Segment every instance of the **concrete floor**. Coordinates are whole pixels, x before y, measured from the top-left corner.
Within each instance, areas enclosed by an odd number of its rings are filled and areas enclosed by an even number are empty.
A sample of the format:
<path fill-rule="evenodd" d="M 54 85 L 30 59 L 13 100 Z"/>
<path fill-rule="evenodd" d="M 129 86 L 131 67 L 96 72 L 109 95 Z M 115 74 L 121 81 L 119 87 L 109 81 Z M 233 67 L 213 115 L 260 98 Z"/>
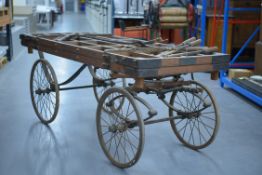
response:
<path fill-rule="evenodd" d="M 262 175 L 262 109 L 230 90 L 220 88 L 218 81 L 211 81 L 208 74 L 200 73 L 196 75 L 196 79 L 208 86 L 216 97 L 221 113 L 221 125 L 216 141 L 207 148 L 197 152 L 186 148 L 178 142 L 168 122 L 146 127 L 145 134 L 146 134 L 144 151 L 138 163 L 131 168 L 123 170 L 115 167 L 109 162 L 103 153 L 98 142 L 95 123 L 95 115 L 97 104 L 94 97 L 92 89 L 66 92 L 61 92 L 61 105 L 57 119 L 48 127 L 40 123 L 33 110 L 29 94 L 29 77 L 32 64 L 38 57 L 36 53 L 30 55 L 25 52 L 20 56 L 0 70 L 0 175 L 8 175 L 45 175 L 50 174 L 55 175 L 118 174 L 154 174 L 161 175 L 186 174 L 239 175 Z M 90 26 L 88 20 L 84 15 L 65 15 L 56 24 L 52 31 L 61 32 L 74 32 L 95 31 L 95 26 Z M 46 54 L 47 59 L 51 62 L 60 81 L 64 80 L 78 68 L 81 64 Z M 166 116 L 168 111 L 154 96 L 143 96 L 155 106 L 161 116 Z M 73 84 L 91 83 L 91 78 L 86 70 Z"/>

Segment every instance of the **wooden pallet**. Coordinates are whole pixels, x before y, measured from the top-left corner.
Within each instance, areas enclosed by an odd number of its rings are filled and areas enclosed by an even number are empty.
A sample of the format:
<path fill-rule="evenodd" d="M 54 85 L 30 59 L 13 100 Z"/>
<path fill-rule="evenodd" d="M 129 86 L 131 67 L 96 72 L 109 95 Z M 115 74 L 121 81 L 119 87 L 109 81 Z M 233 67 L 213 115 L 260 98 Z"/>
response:
<path fill-rule="evenodd" d="M 5 7 L 1 8 L 0 9 L 0 27 L 2 27 L 6 25 L 11 23 L 11 12 L 9 8 Z"/>
<path fill-rule="evenodd" d="M 8 63 L 7 57 L 3 57 L 1 58 L 0 59 L 0 69 L 4 67 L 4 65 Z"/>

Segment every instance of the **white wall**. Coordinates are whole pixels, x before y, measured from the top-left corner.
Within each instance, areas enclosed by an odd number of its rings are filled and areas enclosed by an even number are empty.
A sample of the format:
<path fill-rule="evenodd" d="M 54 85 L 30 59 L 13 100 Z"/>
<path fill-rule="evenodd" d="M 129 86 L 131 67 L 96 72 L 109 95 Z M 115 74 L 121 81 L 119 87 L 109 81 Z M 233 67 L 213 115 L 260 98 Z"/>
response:
<path fill-rule="evenodd" d="M 74 7 L 74 11 L 76 14 L 79 10 L 79 6 L 78 8 L 79 5 L 78 0 L 75 0 Z"/>
<path fill-rule="evenodd" d="M 15 6 L 20 6 L 31 5 L 35 6 L 33 5 L 44 5 L 48 6 L 50 5 L 50 1 L 52 0 L 13 0 L 14 7 Z"/>
<path fill-rule="evenodd" d="M 27 0 L 13 0 L 13 5 L 16 6 L 22 6 L 27 5 Z"/>
<path fill-rule="evenodd" d="M 50 6 L 50 1 L 49 0 L 45 0 L 45 6 Z"/>

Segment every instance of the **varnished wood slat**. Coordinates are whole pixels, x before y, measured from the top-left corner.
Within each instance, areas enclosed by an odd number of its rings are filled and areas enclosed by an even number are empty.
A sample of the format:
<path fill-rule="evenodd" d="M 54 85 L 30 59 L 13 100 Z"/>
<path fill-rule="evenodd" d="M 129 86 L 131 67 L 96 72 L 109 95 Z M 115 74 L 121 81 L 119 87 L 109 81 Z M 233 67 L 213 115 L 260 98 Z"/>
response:
<path fill-rule="evenodd" d="M 87 64 L 92 65 L 99 67 L 103 67 L 105 65 L 104 61 L 103 52 L 98 50 L 87 49 L 69 45 L 63 45 L 63 46 L 45 39 L 38 39 L 33 42 L 23 41 L 22 40 L 22 44 L 28 46 L 29 48 L 33 48 L 37 50 L 51 54 L 69 59 Z"/>
<path fill-rule="evenodd" d="M 135 68 L 142 69 L 149 68 L 153 68 L 170 67 L 187 65 L 204 64 L 212 64 L 225 63 L 229 62 L 230 57 L 227 55 L 222 54 L 212 55 L 192 56 L 175 57 L 167 58 L 163 58 L 163 59 L 148 55 L 144 54 L 134 54 L 130 56 L 130 54 L 121 52 L 123 53 L 119 54 L 109 54 L 108 57 L 109 57 L 116 62 L 123 65 L 128 66 Z"/>
<path fill-rule="evenodd" d="M 213 64 L 195 65 L 185 66 L 169 67 L 165 67 L 158 69 L 137 69 L 130 67 L 114 64 L 112 64 L 110 68 L 111 70 L 119 72 L 125 74 L 129 75 L 131 77 L 141 77 L 148 78 L 157 77 L 161 77 L 175 75 L 186 73 L 197 72 L 210 72 L 214 71 L 223 70 L 227 69 L 228 64 Z"/>

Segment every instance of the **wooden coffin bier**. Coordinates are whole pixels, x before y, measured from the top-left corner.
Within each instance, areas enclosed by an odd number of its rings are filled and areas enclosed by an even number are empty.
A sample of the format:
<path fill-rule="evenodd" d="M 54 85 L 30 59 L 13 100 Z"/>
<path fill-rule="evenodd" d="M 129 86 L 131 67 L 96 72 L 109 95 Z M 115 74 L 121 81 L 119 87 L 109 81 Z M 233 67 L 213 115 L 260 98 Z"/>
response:
<path fill-rule="evenodd" d="M 109 69 L 116 73 L 135 78 L 139 77 L 144 78 L 162 77 L 185 73 L 215 71 L 227 69 L 228 63 L 230 58 L 228 54 L 217 53 L 217 47 L 199 47 L 200 40 L 196 40 L 195 38 L 191 38 L 178 45 L 160 43 L 162 41 L 146 41 L 122 37 L 118 37 L 110 35 L 103 35 L 84 33 L 55 33 L 51 34 L 20 35 L 22 44 L 30 50 L 34 49 L 51 54 L 80 62 L 102 68 Z"/>

